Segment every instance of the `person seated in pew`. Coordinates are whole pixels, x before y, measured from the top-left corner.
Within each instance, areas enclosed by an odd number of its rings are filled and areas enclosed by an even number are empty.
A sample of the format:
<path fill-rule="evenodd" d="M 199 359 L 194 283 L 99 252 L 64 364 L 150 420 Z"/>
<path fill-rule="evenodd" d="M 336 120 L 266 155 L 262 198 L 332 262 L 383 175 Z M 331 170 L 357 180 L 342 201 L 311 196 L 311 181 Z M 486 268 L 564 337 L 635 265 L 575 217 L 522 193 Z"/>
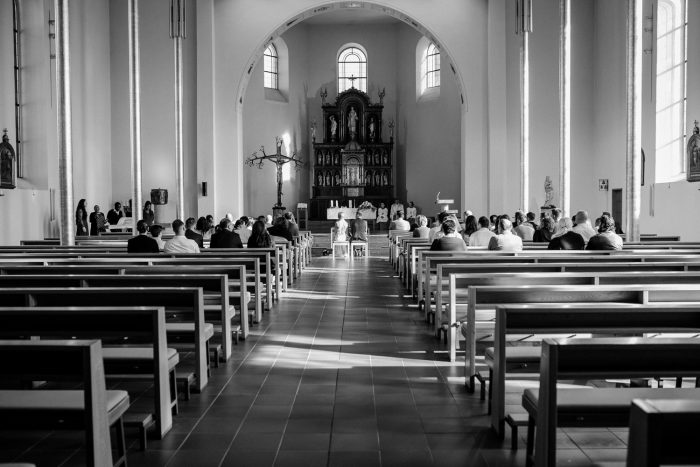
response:
<path fill-rule="evenodd" d="M 599 233 L 591 238 L 588 243 L 586 250 L 622 250 L 623 246 L 623 241 L 621 237 L 615 233 L 615 222 L 611 215 L 605 214 L 600 218 L 600 225 L 598 229 Z"/>
<path fill-rule="evenodd" d="M 577 233 L 583 237 L 585 243 L 587 244 L 591 237 L 593 237 L 597 233 L 595 229 L 591 226 L 588 214 L 586 211 L 578 211 L 575 216 L 574 226 L 572 229 L 573 232 Z"/>
<path fill-rule="evenodd" d="M 567 217 L 563 217 L 559 223 L 559 229 L 550 242 L 548 246 L 548 250 L 583 250 L 585 247 L 585 241 L 581 235 L 573 231 L 573 223 L 571 219 Z"/>
<path fill-rule="evenodd" d="M 196 221 L 195 231 L 202 236 L 203 240 L 205 239 L 209 239 L 211 235 L 210 236 L 209 229 L 209 224 L 205 216 L 203 216 L 198 218 L 197 223 Z"/>
<path fill-rule="evenodd" d="M 429 237 L 430 229 L 427 227 L 428 221 L 427 217 L 423 215 L 417 215 L 417 222 L 418 226 L 414 229 L 413 234 L 413 238 L 419 238 L 428 239 Z"/>
<path fill-rule="evenodd" d="M 508 219 L 503 217 L 498 220 L 498 229 L 500 233 L 491 238 L 488 245 L 488 250 L 506 251 L 513 252 L 522 251 L 523 247 L 521 238 L 512 232 L 512 222 Z"/>
<path fill-rule="evenodd" d="M 350 240 L 360 242 L 368 242 L 368 225 L 366 220 L 364 220 L 361 211 L 356 211 L 356 217 L 351 224 L 350 229 Z"/>
<path fill-rule="evenodd" d="M 225 217 L 220 221 L 218 230 L 212 236 L 210 242 L 210 248 L 243 248 L 243 244 L 239 235 L 233 232 L 231 220 Z"/>
<path fill-rule="evenodd" d="M 175 236 L 165 243 L 164 250 L 165 253 L 200 253 L 199 247 L 195 241 L 188 239 L 185 235 L 185 225 L 183 221 L 177 218 L 172 224 L 172 228 L 174 232 Z"/>
<path fill-rule="evenodd" d="M 287 211 L 286 213 L 285 211 L 284 217 L 287 223 L 287 226 L 292 236 L 292 237 L 297 236 L 299 236 L 299 229 L 293 214 L 291 211 Z"/>
<path fill-rule="evenodd" d="M 554 223 L 551 217 L 546 216 L 542 218 L 540 227 L 533 236 L 533 242 L 544 243 L 544 242 L 548 243 L 550 242 L 554 232 Z"/>
<path fill-rule="evenodd" d="M 513 229 L 513 233 L 518 236 L 524 241 L 532 241 L 535 233 L 535 228 L 529 223 L 525 221 L 525 214 L 521 211 L 517 211 L 515 214 L 515 226 Z"/>
<path fill-rule="evenodd" d="M 148 225 L 144 219 L 137 221 L 136 228 L 138 235 L 128 240 L 127 251 L 129 253 L 159 253 L 160 249 L 156 240 L 147 235 L 148 229 Z"/>
<path fill-rule="evenodd" d="M 194 228 L 196 223 L 195 218 L 191 217 L 186 220 L 185 225 L 185 235 L 187 238 L 196 242 L 200 249 L 203 248 L 203 236 L 195 231 Z"/>
<path fill-rule="evenodd" d="M 266 228 L 264 220 L 258 220 L 253 224 L 251 234 L 248 240 L 247 245 L 248 248 L 268 248 L 272 246 L 272 240 Z"/>
<path fill-rule="evenodd" d="M 153 224 L 149 229 L 150 236 L 155 240 L 158 245 L 159 251 L 163 251 L 165 243 L 162 239 L 161 235 L 163 230 L 163 227 L 157 224 Z"/>
<path fill-rule="evenodd" d="M 273 216 L 269 214 L 265 216 L 265 219 L 266 227 L 269 228 L 273 226 Z"/>
<path fill-rule="evenodd" d="M 429 234 L 428 238 L 431 243 L 437 238 L 442 237 L 442 223 L 448 218 L 449 214 L 443 211 L 438 214 L 436 221 L 431 228 Z"/>
<path fill-rule="evenodd" d="M 410 231 L 410 223 L 404 219 L 404 215 L 403 211 L 397 211 L 395 219 L 390 226 L 390 230 Z"/>
<path fill-rule="evenodd" d="M 430 250 L 433 251 L 465 251 L 468 249 L 461 235 L 457 232 L 455 220 L 448 218 L 442 224 L 442 230 L 443 236 L 434 240 L 431 245 Z"/>
<path fill-rule="evenodd" d="M 491 223 L 489 219 L 485 216 L 481 216 L 478 221 L 479 230 L 470 235 L 469 240 L 469 246 L 474 247 L 487 247 L 491 239 L 495 234 L 490 228 Z"/>
<path fill-rule="evenodd" d="M 464 227 L 461 233 L 462 237 L 464 240 L 466 245 L 469 246 L 469 239 L 472 234 L 478 231 L 479 227 L 475 215 L 470 215 L 465 218 Z"/>
<path fill-rule="evenodd" d="M 288 241 L 292 241 L 293 237 L 292 233 L 290 229 L 289 222 L 284 216 L 281 216 L 276 219 L 273 226 L 268 228 L 270 235 L 274 237 L 278 237 Z"/>
<path fill-rule="evenodd" d="M 536 222 L 536 216 L 534 212 L 528 212 L 526 215 L 526 219 L 527 219 L 525 223 L 529 225 L 536 231 L 538 228 L 538 226 Z"/>
<path fill-rule="evenodd" d="M 237 222 L 234 226 L 234 233 L 240 236 L 242 244 L 247 244 L 248 239 L 249 239 L 252 232 L 251 226 L 252 227 L 250 219 L 246 216 L 242 216 Z"/>

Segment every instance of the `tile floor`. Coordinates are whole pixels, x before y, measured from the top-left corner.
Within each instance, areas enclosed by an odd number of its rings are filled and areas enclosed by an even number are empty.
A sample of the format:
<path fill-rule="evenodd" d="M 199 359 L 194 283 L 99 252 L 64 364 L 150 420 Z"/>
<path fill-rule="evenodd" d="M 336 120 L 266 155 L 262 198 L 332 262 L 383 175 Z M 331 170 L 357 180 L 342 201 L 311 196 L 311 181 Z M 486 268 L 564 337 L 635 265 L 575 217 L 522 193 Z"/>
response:
<path fill-rule="evenodd" d="M 234 350 L 234 359 L 212 371 L 210 386 L 187 402 L 182 402 L 172 430 L 163 440 L 150 440 L 148 452 L 138 452 L 135 438 L 128 438 L 130 446 L 129 466 L 395 466 L 524 466 L 524 440 L 517 452 L 510 451 L 510 438 L 500 441 L 491 433 L 484 403 L 463 389 L 463 365 L 446 363 L 444 348 L 432 335 L 385 259 L 367 258 L 350 262 L 318 257 L 283 298 L 254 330 L 252 336 Z M 84 464 L 80 434 L 64 432 L 29 433 L 0 431 L 0 462 L 27 460 L 43 466 Z M 589 465 L 593 462 L 625 459 L 626 430 L 562 430 L 559 436 L 558 462 L 563 465 Z M 134 402 L 135 406 L 149 403 L 143 396 Z M 518 394 L 511 394 L 508 402 L 517 404 Z"/>

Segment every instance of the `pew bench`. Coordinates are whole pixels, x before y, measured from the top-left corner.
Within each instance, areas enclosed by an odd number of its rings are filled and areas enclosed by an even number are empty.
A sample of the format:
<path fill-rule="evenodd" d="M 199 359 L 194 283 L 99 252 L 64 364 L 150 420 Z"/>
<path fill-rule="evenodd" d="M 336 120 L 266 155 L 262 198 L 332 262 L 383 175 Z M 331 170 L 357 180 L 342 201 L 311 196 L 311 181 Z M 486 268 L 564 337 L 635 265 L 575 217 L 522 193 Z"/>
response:
<path fill-rule="evenodd" d="M 641 378 L 653 376 L 674 377 L 683 376 L 700 377 L 700 340 L 692 339 L 595 338 L 591 339 L 545 339 L 542 344 L 542 351 L 539 389 L 526 389 L 522 397 L 522 403 L 529 415 L 526 461 L 528 466 L 551 467 L 556 466 L 556 431 L 558 427 L 625 427 L 629 426 L 631 402 L 635 399 L 687 399 L 700 401 L 700 388 L 605 388 L 557 389 L 557 382 L 561 380 L 594 380 L 614 377 L 631 378 Z"/>
<path fill-rule="evenodd" d="M 4 429 L 79 429 L 85 431 L 86 443 L 86 461 L 88 466 L 126 465 L 126 445 L 124 437 L 123 417 L 129 407 L 129 395 L 125 390 L 106 391 L 101 343 L 97 341 L 74 340 L 38 341 L 0 340 L 0 359 L 3 363 L 0 380 L 5 388 L 10 384 L 29 380 L 50 382 L 55 381 L 80 383 L 84 389 L 38 389 L 0 389 L 0 425 Z M 109 427 L 114 427 L 117 435 L 116 459 L 113 458 Z"/>

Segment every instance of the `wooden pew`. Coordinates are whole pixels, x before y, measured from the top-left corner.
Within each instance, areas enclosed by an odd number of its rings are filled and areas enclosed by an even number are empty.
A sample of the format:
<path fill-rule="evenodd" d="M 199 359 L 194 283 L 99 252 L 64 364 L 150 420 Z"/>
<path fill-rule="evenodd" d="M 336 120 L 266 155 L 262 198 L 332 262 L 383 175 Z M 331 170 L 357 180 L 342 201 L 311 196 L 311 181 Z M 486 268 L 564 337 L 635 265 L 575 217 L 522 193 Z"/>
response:
<path fill-rule="evenodd" d="M 677 399 L 636 399 L 631 402 L 627 458 L 626 467 L 659 467 L 663 465 L 687 465 L 700 464 L 700 452 L 697 448 L 697 433 L 700 422 L 700 401 L 696 399 L 685 400 Z"/>
<path fill-rule="evenodd" d="M 700 340 L 692 339 L 594 338 L 590 339 L 547 339 L 543 340 L 539 390 L 526 389 L 522 398 L 523 404 L 529 415 L 527 450 L 527 465 L 532 465 L 533 449 L 536 445 L 534 462 L 537 467 L 554 467 L 556 463 L 556 427 L 602 427 L 629 426 L 631 400 L 636 399 L 689 399 L 700 400 L 700 389 L 634 388 L 602 388 L 558 389 L 557 382 L 561 380 L 587 380 L 611 378 L 676 377 L 700 377 Z"/>
<path fill-rule="evenodd" d="M 539 371 L 541 347 L 529 345 L 506 346 L 508 335 L 554 334 L 591 334 L 596 333 L 612 334 L 677 333 L 700 332 L 700 304 L 684 305 L 672 304 L 637 305 L 621 304 L 569 304 L 565 308 L 558 304 L 542 304 L 538 305 L 510 305 L 496 307 L 496 328 L 494 338 L 494 348 L 486 350 L 488 364 L 492 373 L 489 393 L 491 412 L 491 426 L 500 437 L 504 435 L 506 372 L 535 373 Z"/>
<path fill-rule="evenodd" d="M 141 267 L 136 269 L 120 270 L 121 274 L 100 274 L 99 270 L 89 273 L 66 275 L 36 274 L 10 274 L 0 275 L 0 288 L 31 287 L 29 288 L 48 287 L 111 287 L 128 288 L 151 287 L 179 287 L 202 288 L 205 294 L 205 321 L 218 323 L 218 331 L 221 336 L 222 356 L 225 362 L 232 356 L 232 342 L 233 328 L 231 321 L 235 314 L 229 299 L 229 291 L 228 276 L 221 274 L 201 274 L 191 271 L 187 274 L 174 274 L 172 268 L 169 274 L 152 274 L 148 267 Z M 241 314 L 241 325 L 247 332 L 248 326 L 247 312 L 246 315 Z M 211 306 L 207 304 L 207 294 L 214 294 L 217 298 Z M 241 265 L 239 272 L 245 281 L 244 269 Z M 178 333 L 182 333 L 181 326 L 177 325 Z M 177 268 L 178 272 L 183 273 L 182 268 Z"/>
<path fill-rule="evenodd" d="M 151 287 L 129 288 L 24 288 L 0 289 L 0 303 L 7 307 L 20 306 L 147 306 L 165 307 L 166 316 L 175 314 L 177 318 L 182 317 L 194 322 L 194 333 L 193 341 L 195 353 L 195 391 L 201 391 L 208 383 L 208 367 L 207 330 L 205 326 L 203 292 L 201 288 L 159 288 Z"/>
<path fill-rule="evenodd" d="M 128 338 L 130 342 L 140 343 L 130 349 L 142 349 L 144 354 L 149 354 L 140 360 L 131 360 L 127 371 L 150 374 L 154 381 L 154 409 L 156 429 L 159 438 L 163 438 L 172 428 L 171 395 L 170 383 L 174 386 L 175 367 L 180 359 L 175 349 L 168 349 L 165 328 L 165 310 L 161 307 L 16 307 L 12 308 L 0 307 L 0 339 L 13 339 L 33 337 L 69 339 L 76 337 L 80 339 L 98 339 L 102 341 L 105 374 L 124 374 L 125 362 L 121 351 L 124 338 Z M 140 368 L 145 361 L 147 367 L 134 370 L 132 367 L 135 362 Z"/>
<path fill-rule="evenodd" d="M 494 311 L 497 305 L 555 303 L 627 303 L 644 304 L 670 302 L 700 302 L 700 284 L 649 284 L 647 285 L 552 285 L 488 286 L 468 287 L 469 299 L 466 308 L 466 315 L 460 314 L 459 320 L 466 320 L 467 324 L 465 330 L 466 342 L 465 375 L 467 379 L 467 388 L 470 392 L 474 390 L 477 318 L 477 311 L 479 311 L 478 321 L 493 330 Z M 450 357 L 454 359 L 456 352 L 456 332 L 454 326 L 450 326 Z M 458 323 L 458 314 L 456 302 L 451 295 L 450 302 L 450 323 Z"/>
<path fill-rule="evenodd" d="M 2 364 L 0 380 L 6 388 L 8 383 L 31 380 L 38 381 L 61 381 L 82 383 L 83 390 L 36 390 L 0 389 L 0 425 L 4 429 L 85 429 L 86 447 L 86 463 L 90 466 L 126 465 L 126 453 L 122 418 L 129 407 L 129 397 L 126 391 L 106 391 L 101 343 L 97 341 L 72 340 L 68 341 L 24 341 L 9 340 L 0 342 L 0 360 Z M 110 426 L 116 426 L 118 458 L 113 462 L 110 434 Z"/>

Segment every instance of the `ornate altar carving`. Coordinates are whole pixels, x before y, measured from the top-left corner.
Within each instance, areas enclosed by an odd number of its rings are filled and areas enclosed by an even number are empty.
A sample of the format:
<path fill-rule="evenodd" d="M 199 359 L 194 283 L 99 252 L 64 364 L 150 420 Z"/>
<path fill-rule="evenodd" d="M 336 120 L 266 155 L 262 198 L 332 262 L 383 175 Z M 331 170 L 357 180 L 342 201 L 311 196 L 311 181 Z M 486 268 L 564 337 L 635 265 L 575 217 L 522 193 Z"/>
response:
<path fill-rule="evenodd" d="M 380 104 L 371 103 L 369 95 L 352 87 L 338 95 L 334 103 L 328 103 L 324 97 L 322 105 L 323 124 L 319 131 L 323 141 L 312 140 L 313 152 L 310 159 L 314 161 L 311 207 L 311 218 L 324 219 L 331 200 L 339 200 L 342 205 L 349 205 L 351 200 L 356 205 L 368 200 L 377 206 L 380 202 L 388 203 L 395 197 L 393 163 L 393 134 L 386 143 L 382 140 L 383 126 L 383 99 L 385 92 L 380 92 Z"/>

